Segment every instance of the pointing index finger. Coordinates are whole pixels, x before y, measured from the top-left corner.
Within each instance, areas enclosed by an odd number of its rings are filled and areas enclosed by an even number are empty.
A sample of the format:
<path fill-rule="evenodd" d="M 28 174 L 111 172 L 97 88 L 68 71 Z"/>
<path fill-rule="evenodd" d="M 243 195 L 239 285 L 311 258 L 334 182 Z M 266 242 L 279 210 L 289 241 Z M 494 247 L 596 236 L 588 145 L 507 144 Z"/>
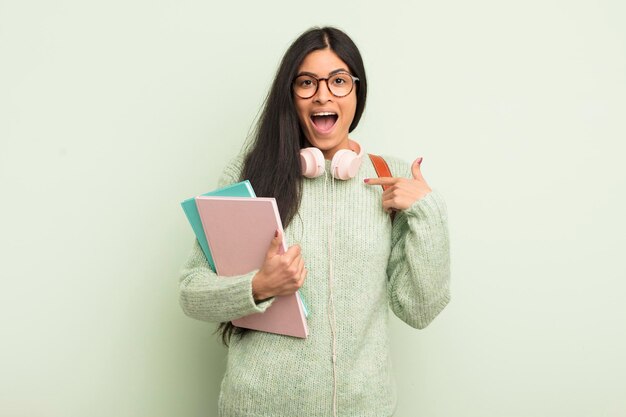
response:
<path fill-rule="evenodd" d="M 364 182 L 368 185 L 391 185 L 396 183 L 398 178 L 394 177 L 379 177 L 377 178 L 368 178 L 364 179 Z"/>

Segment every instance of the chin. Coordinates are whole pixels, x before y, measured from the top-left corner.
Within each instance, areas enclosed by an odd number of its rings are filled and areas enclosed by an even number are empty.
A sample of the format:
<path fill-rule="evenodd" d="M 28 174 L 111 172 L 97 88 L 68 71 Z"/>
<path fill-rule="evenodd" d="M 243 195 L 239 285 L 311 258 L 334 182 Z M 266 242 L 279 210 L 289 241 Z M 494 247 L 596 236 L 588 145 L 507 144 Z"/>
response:
<path fill-rule="evenodd" d="M 310 144 L 322 150 L 329 150 L 334 148 L 338 146 L 342 143 L 342 139 L 338 138 L 334 135 L 331 137 L 315 137 L 312 140 L 309 136 L 307 139 Z"/>

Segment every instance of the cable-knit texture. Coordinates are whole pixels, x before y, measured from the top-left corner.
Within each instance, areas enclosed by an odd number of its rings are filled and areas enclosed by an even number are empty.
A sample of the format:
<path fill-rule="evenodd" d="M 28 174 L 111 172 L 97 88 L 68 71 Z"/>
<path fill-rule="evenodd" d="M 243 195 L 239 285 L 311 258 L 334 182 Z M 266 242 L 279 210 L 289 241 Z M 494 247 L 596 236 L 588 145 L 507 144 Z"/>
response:
<path fill-rule="evenodd" d="M 449 248 L 446 205 L 438 192 L 433 191 L 404 211 L 398 212 L 392 225 L 390 217 L 382 208 L 382 187 L 364 184 L 364 179 L 377 177 L 369 158 L 365 158 L 356 177 L 348 181 L 334 180 L 334 199 L 330 178 L 304 179 L 303 192 L 299 213 L 285 230 L 287 245 L 300 244 L 308 275 L 300 291 L 309 309 L 309 338 L 302 339 L 255 331 L 231 339 L 226 370 L 221 387 L 219 411 L 221 417 L 258 417 L 333 416 L 333 396 L 332 333 L 328 315 L 329 291 L 329 264 L 328 245 L 330 222 L 334 222 L 334 238 L 332 244 L 333 270 L 333 292 L 336 320 L 337 411 L 340 417 L 380 417 L 392 415 L 397 402 L 390 361 L 388 327 L 389 307 L 401 319 L 412 327 L 425 328 L 449 302 Z M 251 281 L 256 271 L 236 277 L 218 277 L 210 269 L 197 241 L 180 275 L 180 302 L 185 314 L 197 319 L 216 322 L 230 320 L 265 310 L 273 299 L 255 305 L 251 290 Z M 239 181 L 242 161 L 241 155 L 228 165 L 219 181 L 219 187 Z M 396 158 L 385 156 L 393 176 L 411 177 L 410 164 Z M 330 161 L 326 161 L 326 171 L 330 171 Z"/>

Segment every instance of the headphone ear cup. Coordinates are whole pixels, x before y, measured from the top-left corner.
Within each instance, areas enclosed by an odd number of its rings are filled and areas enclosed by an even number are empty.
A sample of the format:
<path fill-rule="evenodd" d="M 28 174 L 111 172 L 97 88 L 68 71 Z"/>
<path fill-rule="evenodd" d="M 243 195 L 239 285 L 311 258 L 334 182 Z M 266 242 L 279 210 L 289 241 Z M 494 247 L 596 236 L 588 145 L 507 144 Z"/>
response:
<path fill-rule="evenodd" d="M 325 170 L 325 162 L 323 154 L 318 148 L 314 147 L 310 147 L 308 148 L 304 148 L 300 150 L 300 159 L 302 171 L 302 175 L 308 178 L 314 178 L 319 176 L 323 174 Z"/>
<path fill-rule="evenodd" d="M 331 163 L 332 174 L 336 179 L 347 180 L 356 176 L 361 163 L 361 157 L 354 152 L 355 151 L 343 149 L 336 152 Z"/>

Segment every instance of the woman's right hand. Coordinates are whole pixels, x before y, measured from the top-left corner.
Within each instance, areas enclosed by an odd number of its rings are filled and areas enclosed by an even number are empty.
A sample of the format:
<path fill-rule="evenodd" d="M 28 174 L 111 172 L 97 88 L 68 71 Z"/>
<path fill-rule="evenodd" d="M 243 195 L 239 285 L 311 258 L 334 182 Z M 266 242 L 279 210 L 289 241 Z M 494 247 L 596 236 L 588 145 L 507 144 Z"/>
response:
<path fill-rule="evenodd" d="M 303 284 L 307 274 L 307 270 L 304 266 L 304 261 L 301 256 L 301 249 L 299 245 L 293 245 L 283 254 L 278 253 L 282 243 L 283 237 L 281 232 L 277 231 L 276 237 L 272 241 L 266 255 L 265 261 L 261 268 L 253 278 L 252 283 L 252 290 L 255 301 L 263 300 L 275 296 L 288 295 L 297 291 Z"/>

